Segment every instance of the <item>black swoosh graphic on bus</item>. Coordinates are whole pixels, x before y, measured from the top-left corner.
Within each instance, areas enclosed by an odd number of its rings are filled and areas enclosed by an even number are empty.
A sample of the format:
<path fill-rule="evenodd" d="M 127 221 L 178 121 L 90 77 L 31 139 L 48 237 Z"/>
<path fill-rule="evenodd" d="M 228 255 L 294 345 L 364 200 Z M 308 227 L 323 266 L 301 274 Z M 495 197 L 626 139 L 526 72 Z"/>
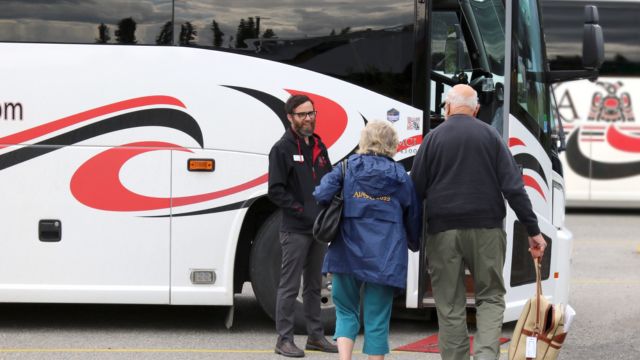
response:
<path fill-rule="evenodd" d="M 535 172 L 543 179 L 545 184 L 548 184 L 548 182 L 541 165 L 539 161 L 532 155 L 528 153 L 521 153 L 514 156 L 515 161 L 524 168 L 529 169 Z"/>
<path fill-rule="evenodd" d="M 171 214 L 164 215 L 146 216 L 140 216 L 147 218 L 158 218 L 177 217 L 192 216 L 199 215 L 210 214 L 228 211 L 249 207 L 253 202 L 262 197 L 256 197 L 245 200 L 225 205 L 212 208 L 199 210 L 185 213 Z"/>
<path fill-rule="evenodd" d="M 187 134 L 203 148 L 203 137 L 201 129 L 195 119 L 186 113 L 175 109 L 146 109 L 115 116 L 53 137 L 38 143 L 22 147 L 0 156 L 0 170 L 4 169 L 51 152 L 59 149 L 65 146 L 70 145 L 101 135 L 120 130 L 139 127 L 156 126 L 172 128 Z"/>
<path fill-rule="evenodd" d="M 579 147 L 579 129 L 576 129 L 571 135 L 567 143 L 566 155 L 569 166 L 575 173 L 583 177 L 601 180 L 605 180 L 616 179 L 640 175 L 640 161 L 621 163 L 614 163 L 598 161 L 590 159 L 583 154 Z"/>
<path fill-rule="evenodd" d="M 249 88 L 228 85 L 224 85 L 225 87 L 233 89 L 246 94 L 256 99 L 264 104 L 279 117 L 285 129 L 287 129 L 290 125 L 284 107 L 285 103 L 278 98 L 270 94 L 253 89 Z"/>

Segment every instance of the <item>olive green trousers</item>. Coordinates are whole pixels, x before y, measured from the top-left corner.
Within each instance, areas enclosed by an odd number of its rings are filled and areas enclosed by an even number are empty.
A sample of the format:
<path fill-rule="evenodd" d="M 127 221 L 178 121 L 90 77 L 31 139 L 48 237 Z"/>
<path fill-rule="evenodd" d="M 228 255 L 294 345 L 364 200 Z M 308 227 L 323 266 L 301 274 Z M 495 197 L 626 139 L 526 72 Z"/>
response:
<path fill-rule="evenodd" d="M 477 332 L 474 336 L 474 360 L 494 360 L 499 358 L 500 353 L 499 344 L 505 307 L 504 297 L 505 293 L 503 274 L 506 246 L 506 233 L 500 228 L 495 229 L 466 229 L 450 230 L 428 235 L 426 247 L 432 286 L 437 310 L 439 330 L 439 347 L 442 359 L 449 360 L 470 360 L 470 349 L 467 325 L 465 283 L 464 285 L 465 265 L 469 269 L 474 282 Z"/>

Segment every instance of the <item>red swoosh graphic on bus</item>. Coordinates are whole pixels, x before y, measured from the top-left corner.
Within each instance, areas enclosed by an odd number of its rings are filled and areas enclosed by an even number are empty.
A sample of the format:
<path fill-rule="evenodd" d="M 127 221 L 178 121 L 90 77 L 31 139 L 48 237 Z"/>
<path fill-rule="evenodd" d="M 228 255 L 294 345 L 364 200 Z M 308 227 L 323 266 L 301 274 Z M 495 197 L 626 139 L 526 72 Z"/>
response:
<path fill-rule="evenodd" d="M 4 137 L 0 139 L 0 149 L 9 146 L 1 144 L 20 144 L 58 130 L 107 114 L 139 107 L 153 105 L 171 105 L 186 108 L 186 106 L 178 99 L 168 96 L 158 95 L 156 96 L 148 96 L 130 99 L 106 105 L 43 124 L 27 130 Z"/>
<path fill-rule="evenodd" d="M 315 94 L 297 90 L 284 89 L 292 95 L 306 95 L 313 101 L 314 107 L 318 110 L 319 116 L 323 121 L 316 121 L 316 127 L 315 131 L 321 138 L 326 147 L 329 148 L 338 140 L 346 128 L 348 119 L 346 112 L 339 104 L 325 97 Z"/>
<path fill-rule="evenodd" d="M 611 125 L 608 129 L 606 136 L 607 140 L 611 146 L 619 150 L 630 152 L 640 152 L 640 137 L 636 137 L 627 135 L 620 132 L 615 126 Z"/>
<path fill-rule="evenodd" d="M 170 198 L 166 197 L 151 197 L 135 193 L 127 189 L 120 180 L 119 175 L 121 168 L 127 161 L 136 156 L 147 152 L 163 150 L 191 151 L 174 144 L 162 142 L 153 142 L 149 141 L 126 144 L 121 147 L 107 150 L 93 157 L 79 167 L 72 177 L 70 184 L 72 194 L 81 203 L 92 208 L 111 211 L 138 211 L 155 210 L 198 203 L 215 199 L 234 194 L 265 183 L 268 178 L 266 174 L 244 183 L 225 189 L 197 195 Z"/>
<path fill-rule="evenodd" d="M 546 202 L 546 198 L 542 189 L 539 183 L 532 177 L 527 175 L 523 175 L 522 178 L 525 186 L 528 186 L 532 188 L 538 192 L 543 198 Z"/>
<path fill-rule="evenodd" d="M 510 137 L 508 141 L 508 145 L 509 147 L 518 146 L 525 146 L 525 144 L 521 139 L 513 137 Z"/>

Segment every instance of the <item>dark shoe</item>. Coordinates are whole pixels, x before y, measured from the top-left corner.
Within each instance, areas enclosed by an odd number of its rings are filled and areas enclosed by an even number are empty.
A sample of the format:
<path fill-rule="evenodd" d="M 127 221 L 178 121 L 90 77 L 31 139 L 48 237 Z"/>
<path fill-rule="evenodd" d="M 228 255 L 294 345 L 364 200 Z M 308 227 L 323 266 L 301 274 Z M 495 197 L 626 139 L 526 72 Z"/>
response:
<path fill-rule="evenodd" d="M 338 353 L 338 349 L 336 345 L 328 341 L 325 337 L 321 337 L 321 338 L 316 340 L 308 339 L 306 345 L 305 350 L 315 350 L 330 353 Z"/>
<path fill-rule="evenodd" d="M 275 349 L 275 353 L 282 355 L 286 357 L 304 357 L 305 355 L 304 351 L 297 347 L 293 341 L 289 340 L 285 340 L 277 343 Z"/>

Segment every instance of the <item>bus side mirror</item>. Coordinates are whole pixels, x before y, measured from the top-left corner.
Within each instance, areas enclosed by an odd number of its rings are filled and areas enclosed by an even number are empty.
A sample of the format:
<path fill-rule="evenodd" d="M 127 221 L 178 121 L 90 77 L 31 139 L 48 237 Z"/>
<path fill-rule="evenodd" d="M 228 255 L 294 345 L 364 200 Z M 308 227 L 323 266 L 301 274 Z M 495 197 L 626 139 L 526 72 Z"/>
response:
<path fill-rule="evenodd" d="M 584 69 L 598 69 L 602 64 L 604 60 L 604 46 L 602 29 L 599 24 L 599 16 L 597 7 L 590 5 L 585 6 L 583 34 L 583 58 L 582 60 Z"/>
<path fill-rule="evenodd" d="M 547 84 L 584 79 L 595 81 L 599 74 L 599 69 L 604 60 L 604 46 L 602 29 L 599 24 L 599 18 L 597 6 L 587 5 L 585 8 L 585 16 L 583 30 L 583 51 L 582 60 L 583 70 L 574 70 L 546 71 Z"/>

